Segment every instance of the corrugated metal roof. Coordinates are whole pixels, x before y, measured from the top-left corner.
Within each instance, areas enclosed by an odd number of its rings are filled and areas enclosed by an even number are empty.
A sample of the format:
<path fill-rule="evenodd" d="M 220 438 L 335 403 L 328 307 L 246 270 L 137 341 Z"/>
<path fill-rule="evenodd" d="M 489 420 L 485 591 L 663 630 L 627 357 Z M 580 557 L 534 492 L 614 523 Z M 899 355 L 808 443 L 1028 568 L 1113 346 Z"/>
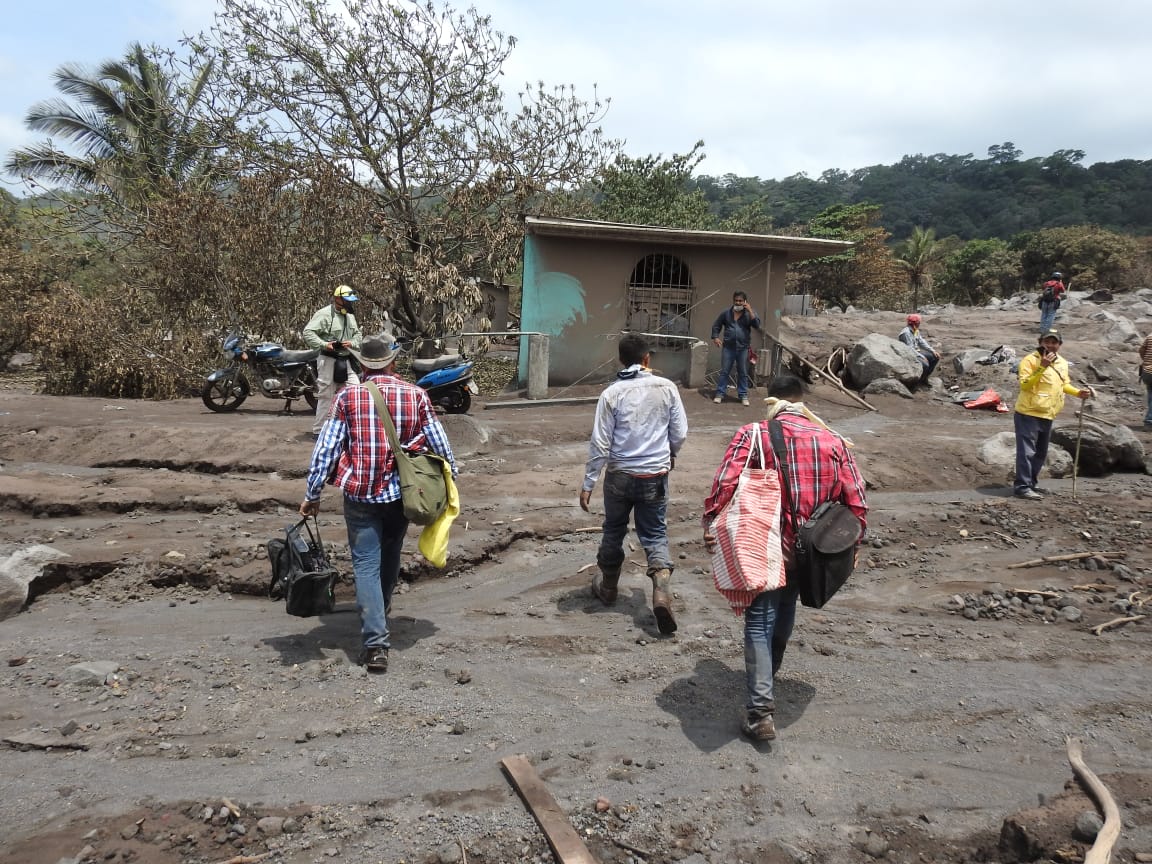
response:
<path fill-rule="evenodd" d="M 607 222 L 582 219 L 526 216 L 524 220 L 527 232 L 538 235 L 624 242 L 664 243 L 670 245 L 704 246 L 759 250 L 786 254 L 790 260 L 800 260 L 843 252 L 852 246 L 852 242 L 823 239 L 688 229 L 681 229 Z"/>

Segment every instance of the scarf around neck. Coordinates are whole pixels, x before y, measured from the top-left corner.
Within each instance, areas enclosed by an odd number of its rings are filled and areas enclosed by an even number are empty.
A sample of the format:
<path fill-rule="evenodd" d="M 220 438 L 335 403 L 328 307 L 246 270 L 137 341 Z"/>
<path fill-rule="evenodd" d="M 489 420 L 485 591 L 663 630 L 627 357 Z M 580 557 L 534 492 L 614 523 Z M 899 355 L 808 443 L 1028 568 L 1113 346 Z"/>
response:
<path fill-rule="evenodd" d="M 854 442 L 832 429 L 821 419 L 805 406 L 803 402 L 792 402 L 775 397 L 768 397 L 764 400 L 768 406 L 766 419 L 770 421 L 779 414 L 784 412 L 800 414 L 841 439 L 849 447 L 854 447 Z"/>

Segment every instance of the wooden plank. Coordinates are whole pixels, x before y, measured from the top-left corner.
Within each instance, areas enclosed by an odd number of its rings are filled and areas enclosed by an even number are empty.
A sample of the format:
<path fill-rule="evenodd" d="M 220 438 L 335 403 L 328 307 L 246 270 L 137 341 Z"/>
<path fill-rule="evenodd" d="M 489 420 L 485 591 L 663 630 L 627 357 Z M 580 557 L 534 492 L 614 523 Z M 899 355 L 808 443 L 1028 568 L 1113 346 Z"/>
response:
<path fill-rule="evenodd" d="M 587 396 L 585 397 L 569 397 L 531 400 L 523 399 L 492 401 L 484 404 L 484 410 L 504 408 L 524 408 L 528 409 L 546 407 L 572 405 L 595 404 L 598 400 L 599 396 Z"/>
<path fill-rule="evenodd" d="M 559 864 L 598 864 L 597 860 L 589 851 L 558 804 L 525 756 L 517 755 L 504 758 L 501 764 L 516 789 L 540 826 Z"/>

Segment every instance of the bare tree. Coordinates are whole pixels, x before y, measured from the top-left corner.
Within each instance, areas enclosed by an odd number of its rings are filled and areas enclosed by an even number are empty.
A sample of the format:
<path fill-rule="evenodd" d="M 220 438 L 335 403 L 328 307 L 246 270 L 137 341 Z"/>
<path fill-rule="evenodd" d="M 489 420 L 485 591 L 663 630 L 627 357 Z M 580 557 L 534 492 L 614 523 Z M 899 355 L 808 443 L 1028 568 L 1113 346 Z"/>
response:
<path fill-rule="evenodd" d="M 495 30 L 487 16 L 426 2 L 403 0 L 284 0 L 271 4 L 249 0 L 223 0 L 212 32 L 192 44 L 215 60 L 227 89 L 217 95 L 240 119 L 236 143 L 251 170 L 311 163 L 317 156 L 343 168 L 350 194 L 370 193 L 374 202 L 371 224 L 364 227 L 384 282 L 357 287 L 390 305 L 393 320 L 410 335 L 433 336 L 456 329 L 481 300 L 475 279 L 502 280 L 516 269 L 522 232 L 520 216 L 542 194 L 571 188 L 588 180 L 619 148 L 597 127 L 607 103 L 581 101 L 570 87 L 546 88 L 542 83 L 519 92 L 515 109 L 501 87 L 502 67 L 516 41 Z M 361 274 L 352 272 L 346 280 L 355 284 Z"/>

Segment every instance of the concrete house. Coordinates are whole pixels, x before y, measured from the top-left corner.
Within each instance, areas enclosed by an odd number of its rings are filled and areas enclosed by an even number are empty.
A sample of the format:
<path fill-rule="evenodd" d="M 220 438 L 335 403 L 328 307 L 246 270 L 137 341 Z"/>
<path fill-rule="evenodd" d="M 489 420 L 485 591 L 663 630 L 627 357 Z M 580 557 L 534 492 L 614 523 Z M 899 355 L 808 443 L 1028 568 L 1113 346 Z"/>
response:
<path fill-rule="evenodd" d="M 617 337 L 623 329 L 648 334 L 653 347 L 653 366 L 663 375 L 689 386 L 702 386 L 705 372 L 717 370 L 720 362 L 720 349 L 707 346 L 713 321 L 730 302 L 734 291 L 743 290 L 762 321 L 763 332 L 776 336 L 784 305 L 785 275 L 788 263 L 845 251 L 851 243 L 819 239 L 664 228 L 564 218 L 525 217 L 521 330 L 549 335 L 549 387 L 607 381 L 617 372 Z M 527 380 L 527 339 L 521 345 L 519 378 Z M 766 351 L 757 374 L 768 375 Z"/>

